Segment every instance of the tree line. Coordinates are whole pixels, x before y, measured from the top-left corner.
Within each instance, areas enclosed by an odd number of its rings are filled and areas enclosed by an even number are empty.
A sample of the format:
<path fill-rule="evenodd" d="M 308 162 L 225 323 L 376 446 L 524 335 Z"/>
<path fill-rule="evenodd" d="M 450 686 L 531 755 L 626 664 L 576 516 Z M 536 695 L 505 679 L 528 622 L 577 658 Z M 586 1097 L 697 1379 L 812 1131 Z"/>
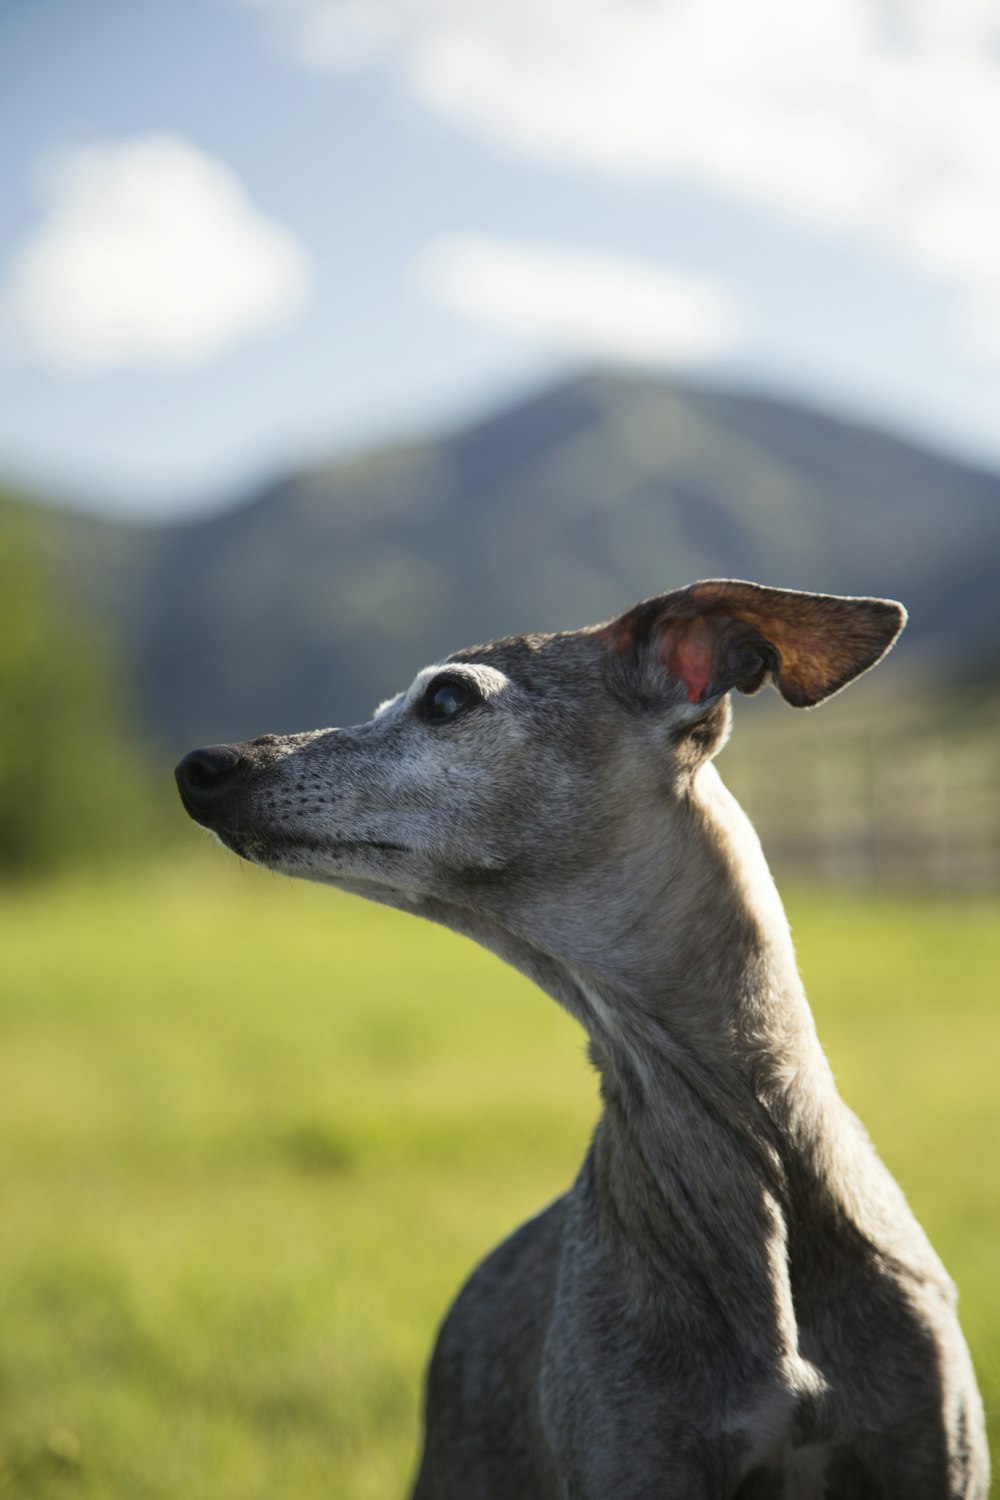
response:
<path fill-rule="evenodd" d="M 67 865 L 98 861 L 138 851 L 168 825 L 166 806 L 168 789 L 153 773 L 151 756 L 131 724 L 120 649 L 104 628 L 86 619 L 67 597 L 53 535 L 30 506 L 0 494 L 0 881 L 43 875 Z"/>

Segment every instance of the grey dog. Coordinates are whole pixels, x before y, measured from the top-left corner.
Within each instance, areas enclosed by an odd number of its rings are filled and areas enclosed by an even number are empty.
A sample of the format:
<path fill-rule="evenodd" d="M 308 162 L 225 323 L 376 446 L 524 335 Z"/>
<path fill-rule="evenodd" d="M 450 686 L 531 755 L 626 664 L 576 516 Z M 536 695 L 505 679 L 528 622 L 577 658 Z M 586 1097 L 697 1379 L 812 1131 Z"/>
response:
<path fill-rule="evenodd" d="M 428 1375 L 425 1446 L 413 1500 L 984 1500 L 989 1484 L 983 1413 L 948 1276 L 859 1123 L 839 1097 L 800 983 L 784 912 L 754 832 L 711 764 L 729 729 L 731 689 L 752 693 L 768 681 L 796 708 L 817 705 L 882 658 L 906 622 L 900 605 L 712 580 L 644 602 L 610 623 L 575 631 L 501 639 L 430 666 L 365 724 L 191 751 L 176 772 L 187 811 L 244 858 L 424 916 L 472 937 L 530 976 L 587 1028 L 605 1109 L 573 1188 L 489 1255 L 463 1289 L 442 1327 Z"/>

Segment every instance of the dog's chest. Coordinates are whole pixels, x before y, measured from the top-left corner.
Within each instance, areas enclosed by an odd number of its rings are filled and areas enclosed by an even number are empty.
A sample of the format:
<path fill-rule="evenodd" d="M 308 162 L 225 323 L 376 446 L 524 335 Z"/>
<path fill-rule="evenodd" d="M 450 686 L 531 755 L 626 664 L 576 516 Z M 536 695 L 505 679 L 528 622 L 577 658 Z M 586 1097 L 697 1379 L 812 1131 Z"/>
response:
<path fill-rule="evenodd" d="M 821 1383 L 810 1367 L 804 1366 L 808 1378 L 783 1384 L 755 1401 L 730 1424 L 726 1435 L 740 1450 L 739 1479 L 733 1500 L 823 1500 L 826 1495 L 825 1483 L 830 1456 L 829 1444 L 810 1437 L 808 1430 L 808 1414 L 814 1404 Z"/>
<path fill-rule="evenodd" d="M 753 1465 L 742 1478 L 732 1500 L 826 1500 L 828 1493 L 826 1485 L 830 1456 L 829 1446 L 824 1443 L 807 1443 L 796 1447 L 789 1447 L 783 1452 L 772 1453 L 766 1463 Z"/>

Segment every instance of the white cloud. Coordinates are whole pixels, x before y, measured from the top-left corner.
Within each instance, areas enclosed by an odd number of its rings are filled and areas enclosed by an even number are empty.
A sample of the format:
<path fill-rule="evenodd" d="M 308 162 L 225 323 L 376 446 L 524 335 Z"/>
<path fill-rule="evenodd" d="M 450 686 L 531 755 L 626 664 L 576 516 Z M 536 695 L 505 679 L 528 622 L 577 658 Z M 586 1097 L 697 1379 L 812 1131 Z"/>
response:
<path fill-rule="evenodd" d="M 243 0 L 269 12 L 303 62 L 328 70 L 381 64 L 430 109 L 497 144 L 554 165 L 620 175 L 685 179 L 765 207 L 787 218 L 869 244 L 957 294 L 956 307 L 990 306 L 1000 322 L 1000 9 L 995 0 Z"/>
<path fill-rule="evenodd" d="M 711 279 L 682 274 L 653 264 L 600 251 L 528 242 L 456 235 L 442 237 L 426 247 L 417 263 L 417 284 L 436 301 L 493 329 L 562 352 L 613 360 L 685 364 L 706 362 L 729 350 L 739 340 L 742 320 L 733 296 Z"/>
<path fill-rule="evenodd" d="M 262 216 L 249 202 L 238 177 L 222 163 L 175 136 L 151 135 L 70 150 L 47 166 L 42 183 L 48 213 L 38 229 L 20 245 L 0 297 L 3 322 L 15 354 L 23 360 L 80 374 L 122 367 L 182 367 L 208 360 L 243 338 L 284 325 L 303 308 L 312 278 L 307 254 L 289 232 Z"/>

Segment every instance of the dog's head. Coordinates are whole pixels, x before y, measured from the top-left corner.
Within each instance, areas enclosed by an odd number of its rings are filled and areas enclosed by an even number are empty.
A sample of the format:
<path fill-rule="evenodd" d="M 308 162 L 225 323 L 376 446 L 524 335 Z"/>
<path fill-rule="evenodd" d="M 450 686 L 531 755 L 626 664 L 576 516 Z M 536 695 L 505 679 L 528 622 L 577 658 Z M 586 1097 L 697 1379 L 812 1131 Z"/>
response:
<path fill-rule="evenodd" d="M 902 630 L 906 612 L 895 602 L 798 593 L 738 582 L 704 582 L 642 603 L 608 624 L 560 634 L 509 638 L 460 652 L 418 674 L 407 690 L 381 706 L 366 724 L 194 750 L 176 768 L 181 797 L 189 814 L 244 858 L 283 872 L 338 885 L 382 901 L 418 909 L 426 900 L 503 911 L 540 891 L 567 889 L 600 868 L 603 882 L 636 880 L 636 850 L 647 860 L 669 853 L 670 827 L 701 764 L 716 751 L 727 733 L 730 690 L 753 692 L 769 681 L 795 707 L 819 704 L 879 660 Z"/>

